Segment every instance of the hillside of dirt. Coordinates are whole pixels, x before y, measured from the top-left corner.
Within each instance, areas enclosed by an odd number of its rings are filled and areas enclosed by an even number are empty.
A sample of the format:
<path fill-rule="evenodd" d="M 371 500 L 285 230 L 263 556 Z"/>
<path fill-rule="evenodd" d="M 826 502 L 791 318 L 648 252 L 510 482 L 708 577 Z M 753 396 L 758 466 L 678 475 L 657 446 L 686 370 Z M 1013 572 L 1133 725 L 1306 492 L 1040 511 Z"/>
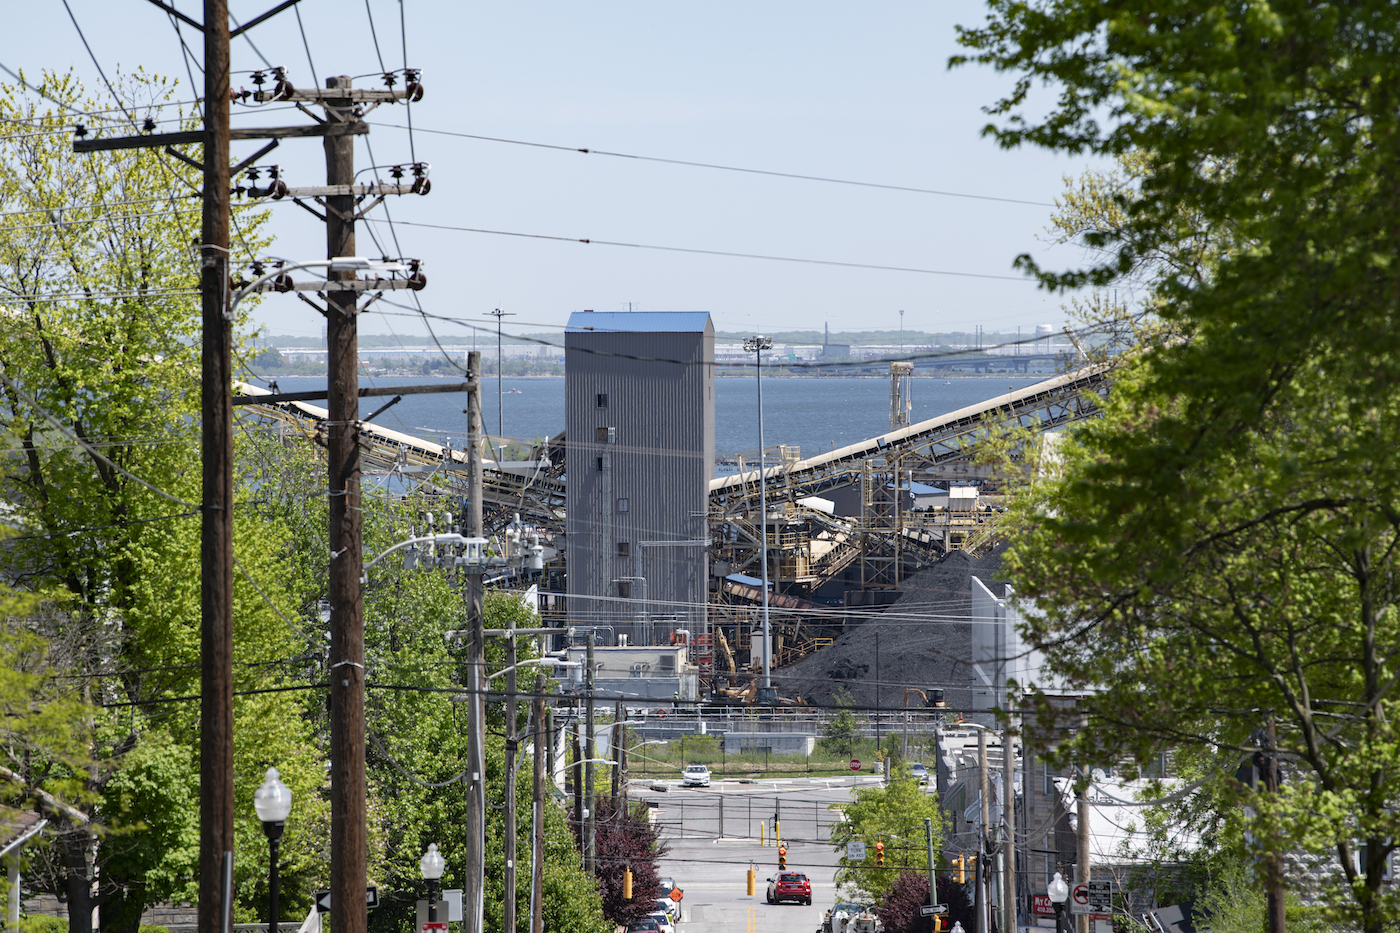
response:
<path fill-rule="evenodd" d="M 977 559 L 959 550 L 906 579 L 899 588 L 901 596 L 894 604 L 852 627 L 832 643 L 796 663 L 773 672 L 773 682 L 782 696 L 801 696 L 814 705 L 831 706 L 838 691 L 847 690 L 855 706 L 903 709 L 906 688 L 942 687 L 945 691 L 945 701 L 949 708 L 968 708 L 980 682 L 970 665 L 970 579 L 976 574 L 996 595 L 1004 594 L 1005 584 L 996 581 L 1001 568 L 1001 547 Z M 918 697 L 911 694 L 910 706 L 923 706 Z"/>

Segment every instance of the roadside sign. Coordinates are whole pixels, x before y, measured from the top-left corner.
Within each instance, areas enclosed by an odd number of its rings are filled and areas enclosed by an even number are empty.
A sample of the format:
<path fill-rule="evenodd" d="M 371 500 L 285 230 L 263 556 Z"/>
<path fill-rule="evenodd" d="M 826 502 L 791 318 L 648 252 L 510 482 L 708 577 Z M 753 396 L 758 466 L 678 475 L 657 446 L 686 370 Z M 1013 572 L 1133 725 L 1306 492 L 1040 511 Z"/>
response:
<path fill-rule="evenodd" d="M 1091 881 L 1078 883 L 1072 886 L 1069 901 L 1072 915 L 1112 915 L 1112 883 L 1108 881 Z"/>
<path fill-rule="evenodd" d="M 936 914 L 942 914 L 947 912 L 947 905 L 943 904 L 937 905 L 923 905 L 921 908 L 921 916 L 932 916 Z"/>
<path fill-rule="evenodd" d="M 447 933 L 448 925 L 448 921 L 425 921 L 421 926 L 421 933 Z"/>
<path fill-rule="evenodd" d="M 866 857 L 866 846 L 864 841 L 854 840 L 847 843 L 846 850 L 846 859 L 853 861 L 863 861 Z"/>
<path fill-rule="evenodd" d="M 859 771 L 861 766 L 859 759 L 852 759 L 849 766 L 851 771 Z"/>
<path fill-rule="evenodd" d="M 668 896 L 675 902 L 678 903 L 682 900 L 683 896 L 681 889 L 677 888 L 673 888 Z"/>
<path fill-rule="evenodd" d="M 331 911 L 331 891 L 315 891 L 315 908 L 318 913 L 323 913 Z M 379 906 L 379 893 L 377 887 L 369 884 L 366 888 L 366 909 L 372 909 Z"/>

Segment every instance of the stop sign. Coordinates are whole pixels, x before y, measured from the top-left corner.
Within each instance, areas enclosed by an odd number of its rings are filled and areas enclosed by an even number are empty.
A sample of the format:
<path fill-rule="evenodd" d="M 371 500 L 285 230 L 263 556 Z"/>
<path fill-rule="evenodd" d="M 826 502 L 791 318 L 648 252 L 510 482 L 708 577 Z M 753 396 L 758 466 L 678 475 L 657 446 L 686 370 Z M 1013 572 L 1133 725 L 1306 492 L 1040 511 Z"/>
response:
<path fill-rule="evenodd" d="M 850 763 L 850 770 L 855 771 L 859 771 L 861 766 L 860 760 L 856 759 L 852 759 Z"/>

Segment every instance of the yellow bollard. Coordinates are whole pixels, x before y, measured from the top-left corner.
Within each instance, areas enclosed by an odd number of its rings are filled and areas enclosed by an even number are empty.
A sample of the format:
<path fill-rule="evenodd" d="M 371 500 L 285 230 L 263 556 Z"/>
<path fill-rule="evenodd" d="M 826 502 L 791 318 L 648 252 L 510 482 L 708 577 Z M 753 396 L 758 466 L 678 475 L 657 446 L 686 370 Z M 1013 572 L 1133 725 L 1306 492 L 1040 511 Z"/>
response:
<path fill-rule="evenodd" d="M 751 861 L 747 874 L 747 895 L 751 897 L 756 895 L 756 871 Z"/>
<path fill-rule="evenodd" d="M 766 825 L 764 822 L 760 822 L 760 845 L 761 847 L 765 846 L 765 831 Z"/>

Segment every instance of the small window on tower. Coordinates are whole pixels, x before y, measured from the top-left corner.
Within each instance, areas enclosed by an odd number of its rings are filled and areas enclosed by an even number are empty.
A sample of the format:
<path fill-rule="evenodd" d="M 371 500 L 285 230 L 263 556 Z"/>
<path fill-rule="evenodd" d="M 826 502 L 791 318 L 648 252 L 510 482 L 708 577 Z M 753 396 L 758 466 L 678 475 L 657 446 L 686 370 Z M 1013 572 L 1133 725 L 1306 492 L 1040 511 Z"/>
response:
<path fill-rule="evenodd" d="M 631 581 L 618 581 L 617 586 L 617 595 L 621 598 L 626 599 L 630 599 L 632 594 L 632 585 Z"/>
<path fill-rule="evenodd" d="M 611 444 L 615 443 L 616 437 L 616 428 L 612 427 L 598 427 L 596 430 L 596 442 L 600 444 Z"/>
<path fill-rule="evenodd" d="M 596 408 L 604 409 L 608 407 L 608 395 L 604 393 L 601 393 L 596 395 Z"/>
<path fill-rule="evenodd" d="M 601 472 L 605 470 L 605 458 L 600 456 L 596 458 L 596 469 Z"/>
<path fill-rule="evenodd" d="M 630 542 L 620 541 L 617 544 L 617 557 L 624 558 L 630 557 Z"/>
<path fill-rule="evenodd" d="M 628 498 L 619 498 L 617 501 L 617 512 L 622 513 L 627 513 L 629 510 L 629 502 Z"/>

